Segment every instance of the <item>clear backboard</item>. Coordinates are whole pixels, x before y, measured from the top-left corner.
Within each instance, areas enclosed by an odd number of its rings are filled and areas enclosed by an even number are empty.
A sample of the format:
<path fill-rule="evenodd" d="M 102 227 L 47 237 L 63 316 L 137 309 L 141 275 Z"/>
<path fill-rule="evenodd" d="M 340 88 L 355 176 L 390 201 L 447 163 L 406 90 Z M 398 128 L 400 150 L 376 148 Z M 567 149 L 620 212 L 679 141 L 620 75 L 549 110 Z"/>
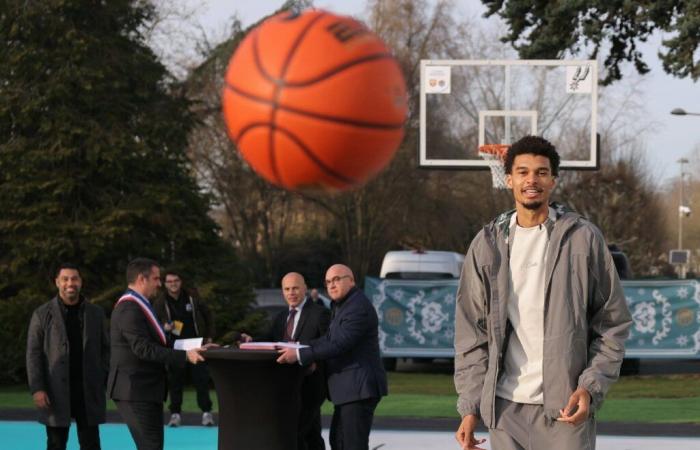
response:
<path fill-rule="evenodd" d="M 489 169 L 493 163 L 480 156 L 479 148 L 485 144 L 509 144 L 528 134 L 543 136 L 555 145 L 561 157 L 561 169 L 598 169 L 597 107 L 598 69 L 596 60 L 421 60 L 420 84 L 420 130 L 419 163 L 423 168 Z"/>

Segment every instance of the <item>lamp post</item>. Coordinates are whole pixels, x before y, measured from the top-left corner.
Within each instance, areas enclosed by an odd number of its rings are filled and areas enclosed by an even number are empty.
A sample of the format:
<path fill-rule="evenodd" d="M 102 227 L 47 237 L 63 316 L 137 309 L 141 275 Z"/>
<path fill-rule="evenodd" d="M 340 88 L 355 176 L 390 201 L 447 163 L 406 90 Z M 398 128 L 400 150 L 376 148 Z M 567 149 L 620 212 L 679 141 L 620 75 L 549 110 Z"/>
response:
<path fill-rule="evenodd" d="M 682 158 L 677 161 L 680 165 L 679 199 L 678 216 L 678 249 L 683 251 L 682 240 L 683 229 L 684 205 L 683 199 L 684 177 L 685 173 L 684 169 L 684 165 L 690 161 L 686 158 Z M 679 269 L 679 278 L 684 280 L 685 276 L 685 264 L 680 264 Z"/>
<path fill-rule="evenodd" d="M 684 178 L 685 174 L 684 165 L 689 162 L 687 158 L 682 158 L 677 161 L 680 165 L 680 176 L 679 197 L 678 220 L 678 250 L 683 250 L 682 244 L 683 224 L 683 218 L 685 214 L 683 200 L 683 196 Z M 681 108 L 675 108 L 671 111 L 671 115 L 686 116 L 690 115 L 695 116 L 700 116 L 700 113 L 696 112 L 689 112 Z M 686 275 L 686 264 L 679 264 L 679 278 L 684 279 Z"/>

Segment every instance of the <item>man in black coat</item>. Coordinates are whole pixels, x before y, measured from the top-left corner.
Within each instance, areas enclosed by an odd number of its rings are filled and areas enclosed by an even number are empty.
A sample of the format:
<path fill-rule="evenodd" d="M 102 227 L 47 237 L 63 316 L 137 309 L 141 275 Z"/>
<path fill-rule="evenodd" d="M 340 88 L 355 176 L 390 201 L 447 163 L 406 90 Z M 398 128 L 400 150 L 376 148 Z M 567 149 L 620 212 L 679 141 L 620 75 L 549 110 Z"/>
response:
<path fill-rule="evenodd" d="M 327 331 L 330 319 L 330 312 L 323 306 L 317 305 L 306 296 L 307 288 L 303 277 L 300 273 L 290 272 L 282 278 L 282 290 L 284 299 L 288 305 L 288 309 L 279 313 L 274 317 L 267 334 L 261 336 L 256 340 L 273 342 L 284 341 L 289 341 L 307 344 L 311 341 L 324 335 Z M 325 446 L 321 433 L 321 421 L 320 408 L 326 397 L 326 387 L 323 366 L 319 364 L 308 368 L 301 387 L 301 409 L 299 419 L 298 450 L 324 450 Z M 244 333 L 244 340 L 250 340 Z"/>
<path fill-rule="evenodd" d="M 57 271 L 55 281 L 58 291 L 57 296 L 34 311 L 31 319 L 27 336 L 26 364 L 29 386 L 34 402 L 40 413 L 39 421 L 46 425 L 47 449 L 65 450 L 67 442 L 71 418 L 75 418 L 81 450 L 100 450 L 99 424 L 104 423 L 106 406 L 105 386 L 109 363 L 109 343 L 104 312 L 102 308 L 87 301 L 81 294 L 82 281 L 78 267 L 71 264 L 62 264 Z"/>
<path fill-rule="evenodd" d="M 128 264 L 126 274 L 128 289 L 117 302 L 111 317 L 111 362 L 107 388 L 110 396 L 114 401 L 120 414 L 128 426 L 130 432 L 139 450 L 163 450 L 163 402 L 166 394 L 165 371 L 166 364 L 177 364 L 183 367 L 187 360 L 193 364 L 203 361 L 199 348 L 183 351 L 169 348 L 165 334 L 154 312 L 149 299 L 153 298 L 161 284 L 159 266 L 155 261 L 144 258 L 136 258 Z"/>
<path fill-rule="evenodd" d="M 171 269 L 165 271 L 165 291 L 156 297 L 153 303 L 154 310 L 165 331 L 171 345 L 178 339 L 185 339 L 201 337 L 205 344 L 212 342 L 214 334 L 214 325 L 213 318 L 206 304 L 202 302 L 195 289 L 184 289 L 182 278 L 179 273 Z M 168 367 L 168 385 L 170 397 L 170 403 L 169 408 L 171 415 L 168 426 L 176 427 L 181 425 L 181 412 L 186 375 L 188 371 L 195 387 L 197 403 L 202 412 L 202 426 L 213 426 L 212 403 L 209 393 L 210 379 L 206 363 L 194 365 L 186 364 L 183 368 L 176 365 Z"/>
<path fill-rule="evenodd" d="M 327 333 L 322 337 L 312 340 L 307 348 L 280 350 L 279 363 L 299 363 L 305 366 L 311 365 L 316 361 L 324 361 L 330 399 L 335 406 L 330 433 L 330 441 L 332 450 L 367 450 L 374 412 L 381 397 L 387 395 L 387 381 L 380 357 L 378 338 L 378 319 L 374 307 L 361 290 L 356 287 L 353 274 L 349 267 L 337 263 L 328 269 L 325 280 L 329 295 L 334 303 L 331 322 Z"/>

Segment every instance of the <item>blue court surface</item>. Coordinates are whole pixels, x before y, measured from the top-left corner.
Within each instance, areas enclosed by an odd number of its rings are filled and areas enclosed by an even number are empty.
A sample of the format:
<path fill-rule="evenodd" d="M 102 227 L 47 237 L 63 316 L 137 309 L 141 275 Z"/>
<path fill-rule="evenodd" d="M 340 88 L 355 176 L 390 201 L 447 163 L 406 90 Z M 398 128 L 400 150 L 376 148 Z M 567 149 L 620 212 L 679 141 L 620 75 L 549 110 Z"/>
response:
<path fill-rule="evenodd" d="M 38 450 L 46 448 L 46 440 L 45 427 L 37 422 L 21 422 L 1 421 L 0 426 L 0 437 L 1 435 L 0 448 L 7 450 Z M 172 450 L 216 450 L 218 427 L 208 427 L 184 426 L 177 428 L 165 428 L 165 449 Z M 101 450 L 129 450 L 136 448 L 126 425 L 110 423 L 100 425 Z M 71 426 L 67 450 L 79 450 L 75 423 Z"/>
<path fill-rule="evenodd" d="M 446 450 L 459 448 L 451 432 L 435 432 L 388 430 L 373 430 L 370 439 L 370 449 L 391 450 Z M 611 436 L 598 436 L 596 448 L 600 450 L 655 450 L 660 449 L 697 450 L 700 446 L 700 438 L 656 437 Z M 40 450 L 45 448 L 45 428 L 36 422 L 26 422 L 0 421 L 0 447 L 4 450 Z M 165 428 L 165 450 L 217 450 L 217 427 L 210 427 L 183 426 L 178 428 Z M 135 446 L 125 425 L 111 423 L 100 426 L 102 450 L 134 450 Z M 68 450 L 79 450 L 74 424 L 69 435 Z M 489 437 L 483 433 L 478 433 L 477 438 Z M 326 443 L 328 436 L 327 428 L 323 433 Z M 486 449 L 490 449 L 488 442 L 482 446 Z"/>

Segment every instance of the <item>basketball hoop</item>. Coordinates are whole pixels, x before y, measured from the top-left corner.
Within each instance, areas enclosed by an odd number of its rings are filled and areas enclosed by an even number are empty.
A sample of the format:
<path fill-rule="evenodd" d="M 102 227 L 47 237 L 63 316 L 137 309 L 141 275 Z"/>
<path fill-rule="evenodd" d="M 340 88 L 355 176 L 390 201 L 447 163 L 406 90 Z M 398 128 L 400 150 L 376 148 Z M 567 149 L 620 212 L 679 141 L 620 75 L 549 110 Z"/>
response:
<path fill-rule="evenodd" d="M 492 186 L 496 189 L 507 189 L 506 177 L 504 163 L 507 151 L 510 145 L 506 144 L 486 144 L 479 147 L 479 156 L 483 159 L 488 162 L 492 177 Z"/>

